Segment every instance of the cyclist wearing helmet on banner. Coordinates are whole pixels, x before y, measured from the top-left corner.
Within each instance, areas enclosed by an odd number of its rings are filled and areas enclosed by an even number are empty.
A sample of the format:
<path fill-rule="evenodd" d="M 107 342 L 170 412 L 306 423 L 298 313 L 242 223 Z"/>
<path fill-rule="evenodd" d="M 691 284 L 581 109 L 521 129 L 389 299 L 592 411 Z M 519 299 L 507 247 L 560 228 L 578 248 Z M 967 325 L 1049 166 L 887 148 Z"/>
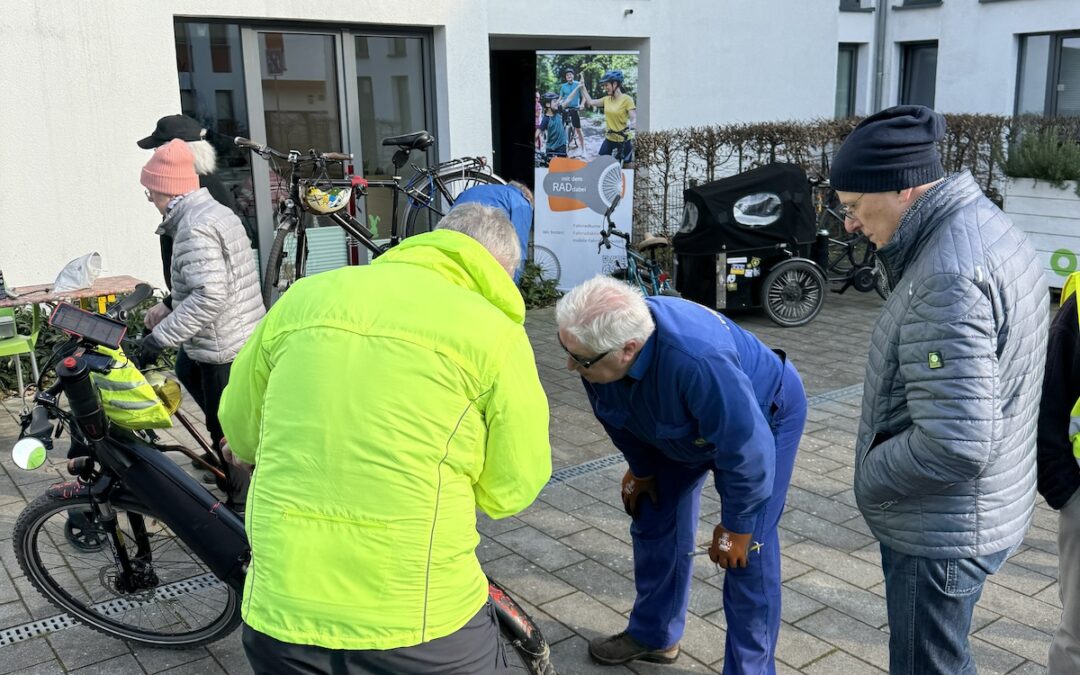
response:
<path fill-rule="evenodd" d="M 579 112 L 582 102 L 581 90 L 584 85 L 574 80 L 575 70 L 568 66 L 564 71 L 565 82 L 561 85 L 559 92 L 563 107 L 563 115 L 564 125 L 572 127 L 577 136 L 579 152 L 583 155 L 585 147 Z"/>
<path fill-rule="evenodd" d="M 566 130 L 561 117 L 557 113 L 560 106 L 558 93 L 548 92 L 542 96 L 544 107 L 544 117 L 541 123 L 541 129 L 545 134 L 545 153 L 548 158 L 555 157 L 566 157 L 568 140 Z"/>
<path fill-rule="evenodd" d="M 632 161 L 633 151 L 630 133 L 636 125 L 636 108 L 633 98 L 623 92 L 624 76 L 622 70 L 609 70 L 601 77 L 600 82 L 604 89 L 605 96 L 594 100 L 583 86 L 581 90 L 586 104 L 595 107 L 603 107 L 606 126 L 605 138 L 598 153 L 600 155 L 614 155 L 625 164 Z"/>

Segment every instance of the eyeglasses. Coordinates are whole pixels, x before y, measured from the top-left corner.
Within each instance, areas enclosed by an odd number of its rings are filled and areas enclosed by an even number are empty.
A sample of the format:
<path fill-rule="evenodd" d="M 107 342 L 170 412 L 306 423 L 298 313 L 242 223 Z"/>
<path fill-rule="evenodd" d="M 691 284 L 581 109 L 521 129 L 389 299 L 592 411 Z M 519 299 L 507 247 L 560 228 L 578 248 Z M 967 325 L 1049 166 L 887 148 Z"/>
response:
<path fill-rule="evenodd" d="M 866 193 L 862 193 L 856 200 L 849 205 L 841 204 L 836 208 L 837 215 L 839 215 L 842 219 L 846 220 L 849 218 L 856 218 L 854 212 L 859 202 L 864 197 Z"/>
<path fill-rule="evenodd" d="M 145 197 L 146 195 L 147 200 L 152 200 L 152 194 L 150 190 L 148 189 L 144 189 Z"/>
<path fill-rule="evenodd" d="M 600 354 L 591 358 L 584 358 L 574 354 L 567 348 L 561 339 L 561 336 L 557 335 L 557 339 L 561 347 L 574 362 L 583 369 L 587 369 L 610 353 L 611 350 L 607 350 Z"/>

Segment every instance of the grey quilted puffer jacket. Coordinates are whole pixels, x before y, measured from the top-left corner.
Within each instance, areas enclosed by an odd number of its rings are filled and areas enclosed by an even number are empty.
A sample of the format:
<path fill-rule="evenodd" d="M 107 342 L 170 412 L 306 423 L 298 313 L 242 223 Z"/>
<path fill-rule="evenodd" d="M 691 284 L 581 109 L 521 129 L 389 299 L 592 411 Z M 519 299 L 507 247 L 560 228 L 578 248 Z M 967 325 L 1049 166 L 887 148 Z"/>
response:
<path fill-rule="evenodd" d="M 879 251 L 894 288 L 873 331 L 857 445 L 854 490 L 858 505 L 872 532 L 884 545 L 902 553 L 932 558 L 968 558 L 1005 550 L 1021 541 L 1032 519 L 1036 489 L 1036 424 L 1045 359 L 1049 313 L 1047 285 L 1031 243 L 983 194 L 969 173 L 953 175 L 924 195 L 905 216 L 892 240 Z"/>
<path fill-rule="evenodd" d="M 172 235 L 174 242 L 171 265 L 173 311 L 154 328 L 153 335 L 164 346 L 175 347 L 181 346 L 191 359 L 201 362 L 219 364 L 232 362 L 266 311 L 262 303 L 254 253 L 242 224 L 232 211 L 213 199 L 204 187 L 179 200 L 167 214 L 157 232 Z"/>

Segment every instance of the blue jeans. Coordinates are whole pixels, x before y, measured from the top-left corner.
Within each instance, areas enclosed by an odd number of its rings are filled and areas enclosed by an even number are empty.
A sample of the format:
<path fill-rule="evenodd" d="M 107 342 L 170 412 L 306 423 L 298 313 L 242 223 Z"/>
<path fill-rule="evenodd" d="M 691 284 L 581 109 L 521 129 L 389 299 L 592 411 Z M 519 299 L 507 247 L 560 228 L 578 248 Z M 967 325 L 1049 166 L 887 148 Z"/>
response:
<path fill-rule="evenodd" d="M 977 671 L 971 655 L 969 639 L 973 611 L 982 591 L 986 577 L 996 572 L 1014 550 L 1009 549 L 984 556 L 961 559 L 936 559 L 907 555 L 881 545 L 882 564 L 885 580 L 887 609 L 890 632 L 890 674 L 895 675 L 974 675 Z"/>

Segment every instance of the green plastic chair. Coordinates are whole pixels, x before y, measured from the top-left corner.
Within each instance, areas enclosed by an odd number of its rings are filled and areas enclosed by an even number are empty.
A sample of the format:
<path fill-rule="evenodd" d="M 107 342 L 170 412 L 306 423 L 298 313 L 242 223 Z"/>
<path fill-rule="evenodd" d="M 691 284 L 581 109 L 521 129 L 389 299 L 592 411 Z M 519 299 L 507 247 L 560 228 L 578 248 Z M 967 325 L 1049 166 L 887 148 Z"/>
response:
<path fill-rule="evenodd" d="M 38 381 L 39 375 L 35 354 L 35 348 L 41 325 L 41 309 L 36 303 L 33 307 L 33 314 L 31 332 L 27 335 L 17 333 L 13 338 L 0 339 L 0 358 L 11 356 L 15 363 L 19 395 L 22 396 L 25 390 L 20 358 L 24 353 L 29 355 L 34 384 Z M 14 318 L 15 314 L 12 308 L 0 308 L 0 316 L 8 316 Z"/>

